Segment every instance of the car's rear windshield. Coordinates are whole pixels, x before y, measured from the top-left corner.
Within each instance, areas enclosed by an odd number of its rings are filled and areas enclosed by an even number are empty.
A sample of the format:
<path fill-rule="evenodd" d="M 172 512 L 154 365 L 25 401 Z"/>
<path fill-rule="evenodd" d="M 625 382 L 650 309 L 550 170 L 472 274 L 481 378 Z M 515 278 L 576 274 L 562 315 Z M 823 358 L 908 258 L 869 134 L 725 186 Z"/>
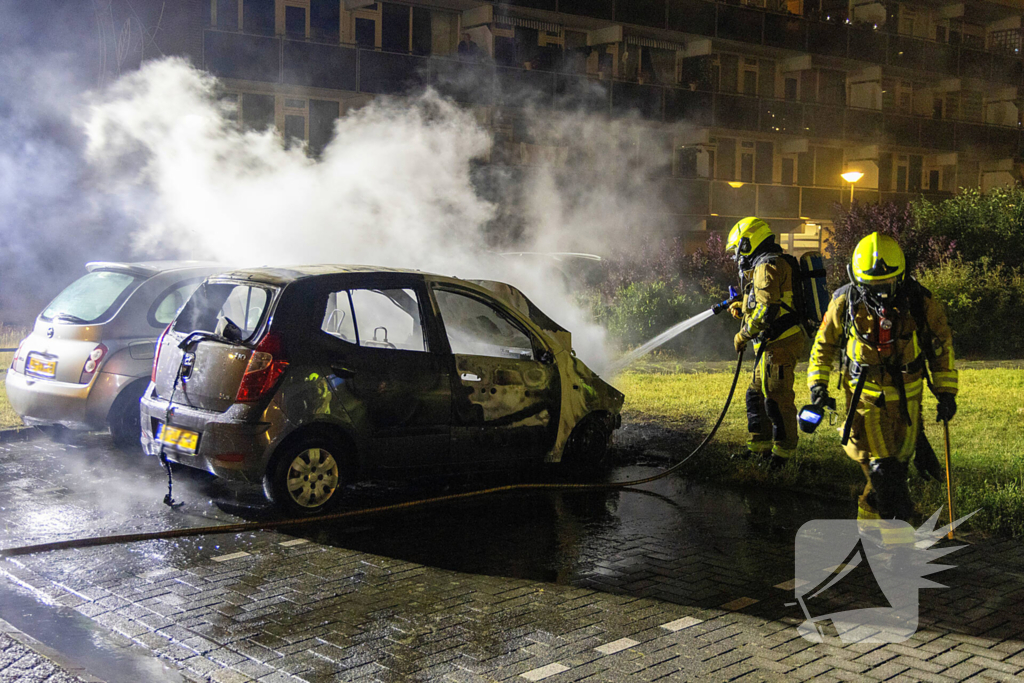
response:
<path fill-rule="evenodd" d="M 103 322 L 119 309 L 124 302 L 145 279 L 128 273 L 101 270 L 88 273 L 64 289 L 44 310 L 40 317 L 46 321 L 65 322 L 73 324 L 91 324 Z"/>
<path fill-rule="evenodd" d="M 206 282 L 193 293 L 175 320 L 173 328 L 175 332 L 190 333 L 196 331 L 215 333 L 242 341 L 249 341 L 259 329 L 272 300 L 273 290 L 266 286 L 244 282 Z M 225 330 L 231 326 L 237 327 L 238 333 L 225 334 Z"/>

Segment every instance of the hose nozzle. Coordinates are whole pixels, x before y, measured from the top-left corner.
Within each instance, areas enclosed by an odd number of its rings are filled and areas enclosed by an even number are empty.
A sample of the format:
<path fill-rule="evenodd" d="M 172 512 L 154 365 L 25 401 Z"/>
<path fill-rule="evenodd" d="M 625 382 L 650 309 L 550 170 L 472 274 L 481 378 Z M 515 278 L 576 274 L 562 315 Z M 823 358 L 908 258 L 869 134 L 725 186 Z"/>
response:
<path fill-rule="evenodd" d="M 717 315 L 723 311 L 728 309 L 731 304 L 740 300 L 741 298 L 740 292 L 733 286 L 729 286 L 729 297 L 721 302 L 714 305 L 711 309 L 714 315 Z"/>

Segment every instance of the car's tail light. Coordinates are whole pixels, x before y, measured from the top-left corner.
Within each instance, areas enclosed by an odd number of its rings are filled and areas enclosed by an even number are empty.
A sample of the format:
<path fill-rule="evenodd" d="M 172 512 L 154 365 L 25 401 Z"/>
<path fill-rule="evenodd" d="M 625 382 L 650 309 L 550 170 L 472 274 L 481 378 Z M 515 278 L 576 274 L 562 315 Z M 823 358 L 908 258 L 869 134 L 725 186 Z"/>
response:
<path fill-rule="evenodd" d="M 288 363 L 284 357 L 284 352 L 280 337 L 273 333 L 268 333 L 257 345 L 250 357 L 237 394 L 236 401 L 241 402 L 255 402 L 264 397 L 274 386 L 287 367 Z"/>
<path fill-rule="evenodd" d="M 98 344 L 90 353 L 85 363 L 81 374 L 79 384 L 87 384 L 92 379 L 108 350 L 106 346 L 102 344 Z"/>
<path fill-rule="evenodd" d="M 21 356 L 22 350 L 27 340 L 27 339 L 21 341 L 14 354 L 10 368 L 13 371 L 17 362 Z"/>
<path fill-rule="evenodd" d="M 165 338 L 171 328 L 171 324 L 169 324 L 161 334 L 156 344 L 153 364 L 151 374 L 151 382 L 155 383 L 157 376 L 157 370 L 159 362 L 161 349 Z"/>

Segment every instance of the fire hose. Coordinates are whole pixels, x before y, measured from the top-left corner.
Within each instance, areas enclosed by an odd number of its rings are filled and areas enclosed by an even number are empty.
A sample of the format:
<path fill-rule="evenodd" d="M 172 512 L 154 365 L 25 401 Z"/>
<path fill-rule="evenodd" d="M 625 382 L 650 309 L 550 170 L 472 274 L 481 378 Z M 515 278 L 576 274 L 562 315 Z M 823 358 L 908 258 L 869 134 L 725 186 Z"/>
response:
<path fill-rule="evenodd" d="M 713 438 L 724 420 L 734 395 L 745 354 L 741 351 L 738 356 L 728 395 L 718 417 L 710 431 L 695 449 L 678 462 L 658 474 L 639 479 L 619 482 L 585 483 L 519 483 L 374 507 L 300 518 L 174 529 L 151 532 L 81 538 L 5 549 L 0 549 L 0 557 L 12 557 L 54 551 L 215 534 L 273 530 L 368 516 L 513 491 L 562 490 L 594 490 L 625 489 L 662 479 L 678 471 L 688 461 L 699 453 Z"/>

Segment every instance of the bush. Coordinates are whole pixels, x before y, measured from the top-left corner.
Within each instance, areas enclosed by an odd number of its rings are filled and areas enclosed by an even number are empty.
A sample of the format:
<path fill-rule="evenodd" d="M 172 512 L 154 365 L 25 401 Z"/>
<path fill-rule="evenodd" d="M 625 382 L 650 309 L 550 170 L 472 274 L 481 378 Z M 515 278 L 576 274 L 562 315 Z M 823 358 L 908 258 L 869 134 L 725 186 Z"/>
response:
<path fill-rule="evenodd" d="M 953 260 L 921 273 L 919 279 L 944 306 L 954 335 L 954 348 L 959 356 L 994 358 L 1024 358 L 1024 339 L 1015 328 L 1024 317 L 1024 277 L 1020 270 L 1011 269 L 983 258 L 977 263 L 966 262 L 960 259 Z"/>
<path fill-rule="evenodd" d="M 695 293 L 679 293 L 673 283 L 655 281 L 651 282 L 635 282 L 622 287 L 606 302 L 600 297 L 593 298 L 591 304 L 595 319 L 605 327 L 616 341 L 627 347 L 640 345 L 680 322 L 709 309 L 716 301 L 712 297 Z M 694 359 L 715 359 L 733 357 L 732 337 L 735 333 L 738 324 L 726 314 L 703 323 L 666 343 L 661 350 L 670 350 Z"/>
<path fill-rule="evenodd" d="M 975 189 L 965 189 L 955 196 L 938 203 L 932 203 L 922 199 L 912 203 L 912 208 L 918 230 L 955 244 L 957 254 L 967 262 L 988 258 L 993 263 L 1015 268 L 1024 267 L 1024 187 L 997 188 L 984 194 Z"/>
<path fill-rule="evenodd" d="M 824 251 L 828 261 L 828 287 L 833 290 L 848 282 L 847 268 L 857 243 L 864 237 L 873 232 L 878 232 L 893 237 L 900 245 L 907 259 L 908 269 L 912 273 L 935 267 L 950 258 L 955 251 L 956 243 L 948 237 L 934 234 L 927 229 L 916 219 L 914 206 L 890 203 L 880 204 L 863 204 L 856 202 L 849 209 L 837 204 L 834 209 L 834 225 L 827 230 L 827 243 Z"/>
<path fill-rule="evenodd" d="M 624 347 L 637 346 L 678 323 L 706 310 L 726 297 L 728 286 L 737 283 L 736 265 L 725 251 L 721 236 L 712 234 L 705 245 L 692 254 L 687 254 L 680 239 L 641 242 L 640 248 L 606 261 L 604 279 L 582 297 L 597 321 L 604 325 L 614 340 Z M 726 315 L 704 323 L 665 344 L 663 348 L 697 359 L 732 358 L 732 339 L 739 324 Z"/>

